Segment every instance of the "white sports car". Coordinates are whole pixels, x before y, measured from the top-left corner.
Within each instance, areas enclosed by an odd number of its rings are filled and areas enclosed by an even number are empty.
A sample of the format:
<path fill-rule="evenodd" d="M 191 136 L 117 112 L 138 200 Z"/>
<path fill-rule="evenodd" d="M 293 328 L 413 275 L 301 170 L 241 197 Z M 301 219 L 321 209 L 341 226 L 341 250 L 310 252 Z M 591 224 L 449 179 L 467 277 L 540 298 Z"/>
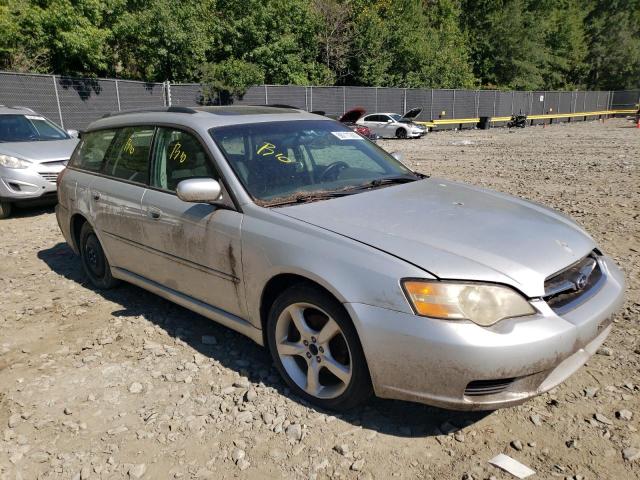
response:
<path fill-rule="evenodd" d="M 421 125 L 416 124 L 413 120 L 419 116 L 423 108 L 414 108 L 405 113 L 404 116 L 396 113 L 375 113 L 364 116 L 356 122 L 367 127 L 375 134 L 383 138 L 418 138 L 422 136 L 427 132 L 427 128 Z"/>

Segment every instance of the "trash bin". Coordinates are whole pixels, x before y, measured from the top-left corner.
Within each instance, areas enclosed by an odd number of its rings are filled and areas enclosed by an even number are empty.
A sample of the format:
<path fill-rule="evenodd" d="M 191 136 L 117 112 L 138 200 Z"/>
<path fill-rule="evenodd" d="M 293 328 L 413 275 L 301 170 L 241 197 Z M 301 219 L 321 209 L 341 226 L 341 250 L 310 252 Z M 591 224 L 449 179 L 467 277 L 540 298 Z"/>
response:
<path fill-rule="evenodd" d="M 480 121 L 478 125 L 480 129 L 481 129 L 485 130 L 490 128 L 491 118 L 492 117 L 484 116 L 482 117 L 480 117 Z"/>

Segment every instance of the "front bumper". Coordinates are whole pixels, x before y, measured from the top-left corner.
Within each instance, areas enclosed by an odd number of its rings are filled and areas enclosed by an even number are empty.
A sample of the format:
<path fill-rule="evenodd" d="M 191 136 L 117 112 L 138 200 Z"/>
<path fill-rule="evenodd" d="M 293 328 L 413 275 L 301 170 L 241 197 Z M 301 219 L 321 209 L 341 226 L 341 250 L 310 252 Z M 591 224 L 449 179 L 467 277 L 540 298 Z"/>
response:
<path fill-rule="evenodd" d="M 5 201 L 14 202 L 20 202 L 40 199 L 42 196 L 54 198 L 56 190 L 56 180 L 57 176 L 62 170 L 64 166 L 50 167 L 43 165 L 35 164 L 27 169 L 13 169 L 0 166 L 0 199 Z"/>
<path fill-rule="evenodd" d="M 376 394 L 381 397 L 415 401 L 440 407 L 461 410 L 487 410 L 516 405 L 549 390 L 562 382 L 582 366 L 605 340 L 611 329 L 611 316 L 623 305 L 624 281 L 622 274 L 610 259 L 603 257 L 600 262 L 605 274 L 604 283 L 597 293 L 582 304 L 561 317 L 555 314 L 542 299 L 533 303 L 540 312 L 533 316 L 504 320 L 491 327 L 481 327 L 470 322 L 454 322 L 422 317 L 363 304 L 349 303 L 345 304 L 358 330 Z"/>
<path fill-rule="evenodd" d="M 419 138 L 426 134 L 426 130 L 410 130 L 408 133 L 408 137 L 413 138 Z"/>

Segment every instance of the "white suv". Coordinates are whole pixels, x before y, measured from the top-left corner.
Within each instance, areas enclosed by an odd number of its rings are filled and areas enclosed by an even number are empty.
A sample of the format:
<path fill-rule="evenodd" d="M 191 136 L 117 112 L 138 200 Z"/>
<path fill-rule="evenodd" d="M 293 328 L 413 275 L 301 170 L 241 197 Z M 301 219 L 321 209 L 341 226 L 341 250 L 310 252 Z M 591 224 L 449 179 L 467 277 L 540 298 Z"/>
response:
<path fill-rule="evenodd" d="M 66 132 L 44 117 L 25 107 L 8 107 L 0 106 L 0 218 L 8 218 L 14 203 L 32 203 L 37 201 L 56 200 L 56 179 L 67 163 L 78 141 L 76 131 L 71 130 Z"/>

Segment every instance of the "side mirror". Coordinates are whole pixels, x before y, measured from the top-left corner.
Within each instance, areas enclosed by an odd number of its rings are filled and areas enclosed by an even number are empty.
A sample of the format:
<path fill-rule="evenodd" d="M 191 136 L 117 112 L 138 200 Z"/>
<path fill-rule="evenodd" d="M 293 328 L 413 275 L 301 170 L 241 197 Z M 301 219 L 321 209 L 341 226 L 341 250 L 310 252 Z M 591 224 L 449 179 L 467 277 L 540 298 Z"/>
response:
<path fill-rule="evenodd" d="M 399 152 L 393 152 L 392 151 L 391 156 L 400 162 L 404 161 L 403 160 L 403 155 Z"/>
<path fill-rule="evenodd" d="M 181 181 L 177 186 L 176 192 L 179 199 L 186 202 L 195 203 L 213 203 L 219 201 L 221 198 L 222 190 L 219 182 L 210 178 L 196 178 Z"/>
<path fill-rule="evenodd" d="M 392 119 L 388 119 L 387 122 L 388 123 L 393 123 L 393 120 Z"/>
<path fill-rule="evenodd" d="M 69 136 L 73 138 L 78 138 L 79 136 L 79 131 L 74 129 L 69 129 L 66 131 Z"/>

